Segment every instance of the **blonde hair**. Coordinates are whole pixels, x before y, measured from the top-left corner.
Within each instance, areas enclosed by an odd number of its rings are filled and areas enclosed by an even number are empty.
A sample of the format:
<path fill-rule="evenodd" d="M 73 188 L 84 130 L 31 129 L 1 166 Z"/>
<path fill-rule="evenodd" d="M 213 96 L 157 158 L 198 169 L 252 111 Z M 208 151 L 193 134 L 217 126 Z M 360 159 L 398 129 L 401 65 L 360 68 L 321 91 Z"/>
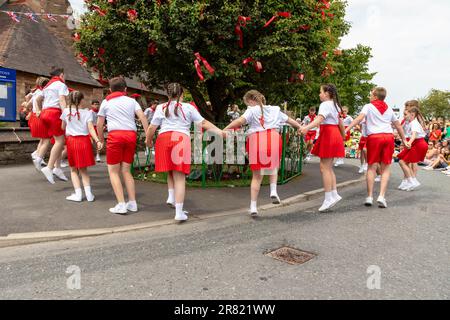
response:
<path fill-rule="evenodd" d="M 266 105 L 266 100 L 263 94 L 256 90 L 250 90 L 244 95 L 243 99 L 245 104 L 249 105 L 250 100 L 251 101 L 254 101 L 258 103 L 260 107 L 261 111 L 261 120 L 264 121 L 264 105 Z M 263 128 L 265 127 L 263 126 L 265 125 L 261 124 Z"/>
<path fill-rule="evenodd" d="M 379 100 L 384 101 L 387 95 L 387 90 L 385 88 L 381 87 L 377 87 L 373 89 L 373 95 Z"/>

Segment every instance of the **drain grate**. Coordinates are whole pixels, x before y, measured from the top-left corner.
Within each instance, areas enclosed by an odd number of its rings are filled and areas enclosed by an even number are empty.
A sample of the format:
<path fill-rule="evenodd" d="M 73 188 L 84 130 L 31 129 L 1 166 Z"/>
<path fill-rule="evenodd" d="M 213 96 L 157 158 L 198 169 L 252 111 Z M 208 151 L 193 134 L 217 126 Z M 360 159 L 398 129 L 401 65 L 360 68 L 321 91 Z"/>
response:
<path fill-rule="evenodd" d="M 265 255 L 277 260 L 293 265 L 299 265 L 303 264 L 317 256 L 315 253 L 308 252 L 285 246 L 267 253 Z"/>

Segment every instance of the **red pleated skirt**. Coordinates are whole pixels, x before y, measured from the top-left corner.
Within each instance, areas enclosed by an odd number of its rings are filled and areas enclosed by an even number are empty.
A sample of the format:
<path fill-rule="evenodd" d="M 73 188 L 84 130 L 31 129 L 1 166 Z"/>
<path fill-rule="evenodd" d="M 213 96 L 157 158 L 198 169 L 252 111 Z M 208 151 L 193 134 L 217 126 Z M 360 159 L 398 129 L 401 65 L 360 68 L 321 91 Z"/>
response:
<path fill-rule="evenodd" d="M 66 136 L 67 148 L 67 156 L 70 167 L 79 169 L 84 168 L 95 165 L 93 150 L 91 141 L 89 136 Z"/>
<path fill-rule="evenodd" d="M 282 139 L 280 134 L 274 129 L 270 129 L 263 131 L 254 133 L 248 136 L 246 144 L 246 149 L 248 153 L 250 168 L 253 171 L 259 171 L 263 169 L 268 170 L 273 170 L 279 168 L 282 152 Z"/>
<path fill-rule="evenodd" d="M 398 155 L 398 158 L 408 163 L 416 163 L 423 162 L 425 158 L 426 154 L 428 150 L 428 145 L 425 139 L 422 138 L 414 140 L 410 150 L 405 147 Z"/>
<path fill-rule="evenodd" d="M 320 125 L 320 134 L 311 152 L 312 154 L 317 156 L 320 158 L 344 158 L 345 154 L 344 141 L 342 136 L 338 125 Z"/>
<path fill-rule="evenodd" d="M 47 128 L 46 128 L 39 117 L 38 118 L 34 112 L 33 112 L 30 117 L 29 122 L 30 132 L 32 137 L 37 138 L 44 139 L 51 138 L 49 137 Z"/>
<path fill-rule="evenodd" d="M 174 131 L 170 131 L 158 135 L 155 145 L 155 172 L 164 172 L 177 171 L 186 174 L 190 174 L 191 160 L 191 140 L 188 135 Z"/>

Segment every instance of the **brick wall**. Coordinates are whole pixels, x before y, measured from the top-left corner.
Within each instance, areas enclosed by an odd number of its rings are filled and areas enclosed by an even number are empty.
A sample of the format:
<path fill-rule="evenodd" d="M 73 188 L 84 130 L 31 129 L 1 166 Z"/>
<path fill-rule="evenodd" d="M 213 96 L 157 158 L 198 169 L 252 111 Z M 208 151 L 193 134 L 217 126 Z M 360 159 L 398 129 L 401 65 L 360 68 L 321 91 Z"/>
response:
<path fill-rule="evenodd" d="M 0 128 L 0 165 L 15 164 L 22 163 L 31 162 L 31 153 L 35 151 L 37 147 L 39 140 L 31 137 L 30 133 L 28 128 Z"/>

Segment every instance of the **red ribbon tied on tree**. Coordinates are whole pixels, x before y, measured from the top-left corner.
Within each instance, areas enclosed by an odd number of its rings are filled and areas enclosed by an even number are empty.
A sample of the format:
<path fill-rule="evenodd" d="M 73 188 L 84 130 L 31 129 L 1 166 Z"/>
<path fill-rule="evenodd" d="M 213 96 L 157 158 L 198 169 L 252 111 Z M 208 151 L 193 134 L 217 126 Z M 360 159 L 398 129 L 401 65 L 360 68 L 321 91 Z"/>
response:
<path fill-rule="evenodd" d="M 201 67 L 201 62 L 202 62 L 204 66 L 211 75 L 213 75 L 215 71 L 216 70 L 212 67 L 211 66 L 205 58 L 201 56 L 199 52 L 198 52 L 194 54 L 196 58 L 196 59 L 194 62 L 195 67 L 198 75 L 201 81 L 204 81 L 205 79 Z"/>
<path fill-rule="evenodd" d="M 82 60 L 83 64 L 86 64 L 88 62 L 88 58 L 81 53 L 79 53 L 78 57 Z"/>
<path fill-rule="evenodd" d="M 149 55 L 155 55 L 157 51 L 157 46 L 155 42 L 153 41 L 151 41 L 148 45 L 147 51 Z"/>
<path fill-rule="evenodd" d="M 291 13 L 289 12 L 277 12 L 276 15 L 275 15 L 265 24 L 263 28 L 265 28 L 267 27 L 274 21 L 279 17 L 289 18 L 292 17 Z"/>
<path fill-rule="evenodd" d="M 255 72 L 260 73 L 263 71 L 263 66 L 261 62 L 251 57 L 247 57 L 249 58 L 244 59 L 242 63 L 245 67 L 246 66 L 250 63 L 254 63 Z"/>
<path fill-rule="evenodd" d="M 138 15 L 137 11 L 133 9 L 131 9 L 127 11 L 127 14 L 128 20 L 132 22 L 136 20 Z"/>
<path fill-rule="evenodd" d="M 105 16 L 106 14 L 106 10 L 102 10 L 99 6 L 95 5 L 92 5 L 91 8 L 91 10 L 93 10 L 97 12 L 100 16 Z"/>
<path fill-rule="evenodd" d="M 238 44 L 241 49 L 243 48 L 243 32 L 241 28 L 246 26 L 247 22 L 251 20 L 251 17 L 239 16 L 238 19 L 238 21 L 235 27 L 235 34 L 239 37 Z"/>

